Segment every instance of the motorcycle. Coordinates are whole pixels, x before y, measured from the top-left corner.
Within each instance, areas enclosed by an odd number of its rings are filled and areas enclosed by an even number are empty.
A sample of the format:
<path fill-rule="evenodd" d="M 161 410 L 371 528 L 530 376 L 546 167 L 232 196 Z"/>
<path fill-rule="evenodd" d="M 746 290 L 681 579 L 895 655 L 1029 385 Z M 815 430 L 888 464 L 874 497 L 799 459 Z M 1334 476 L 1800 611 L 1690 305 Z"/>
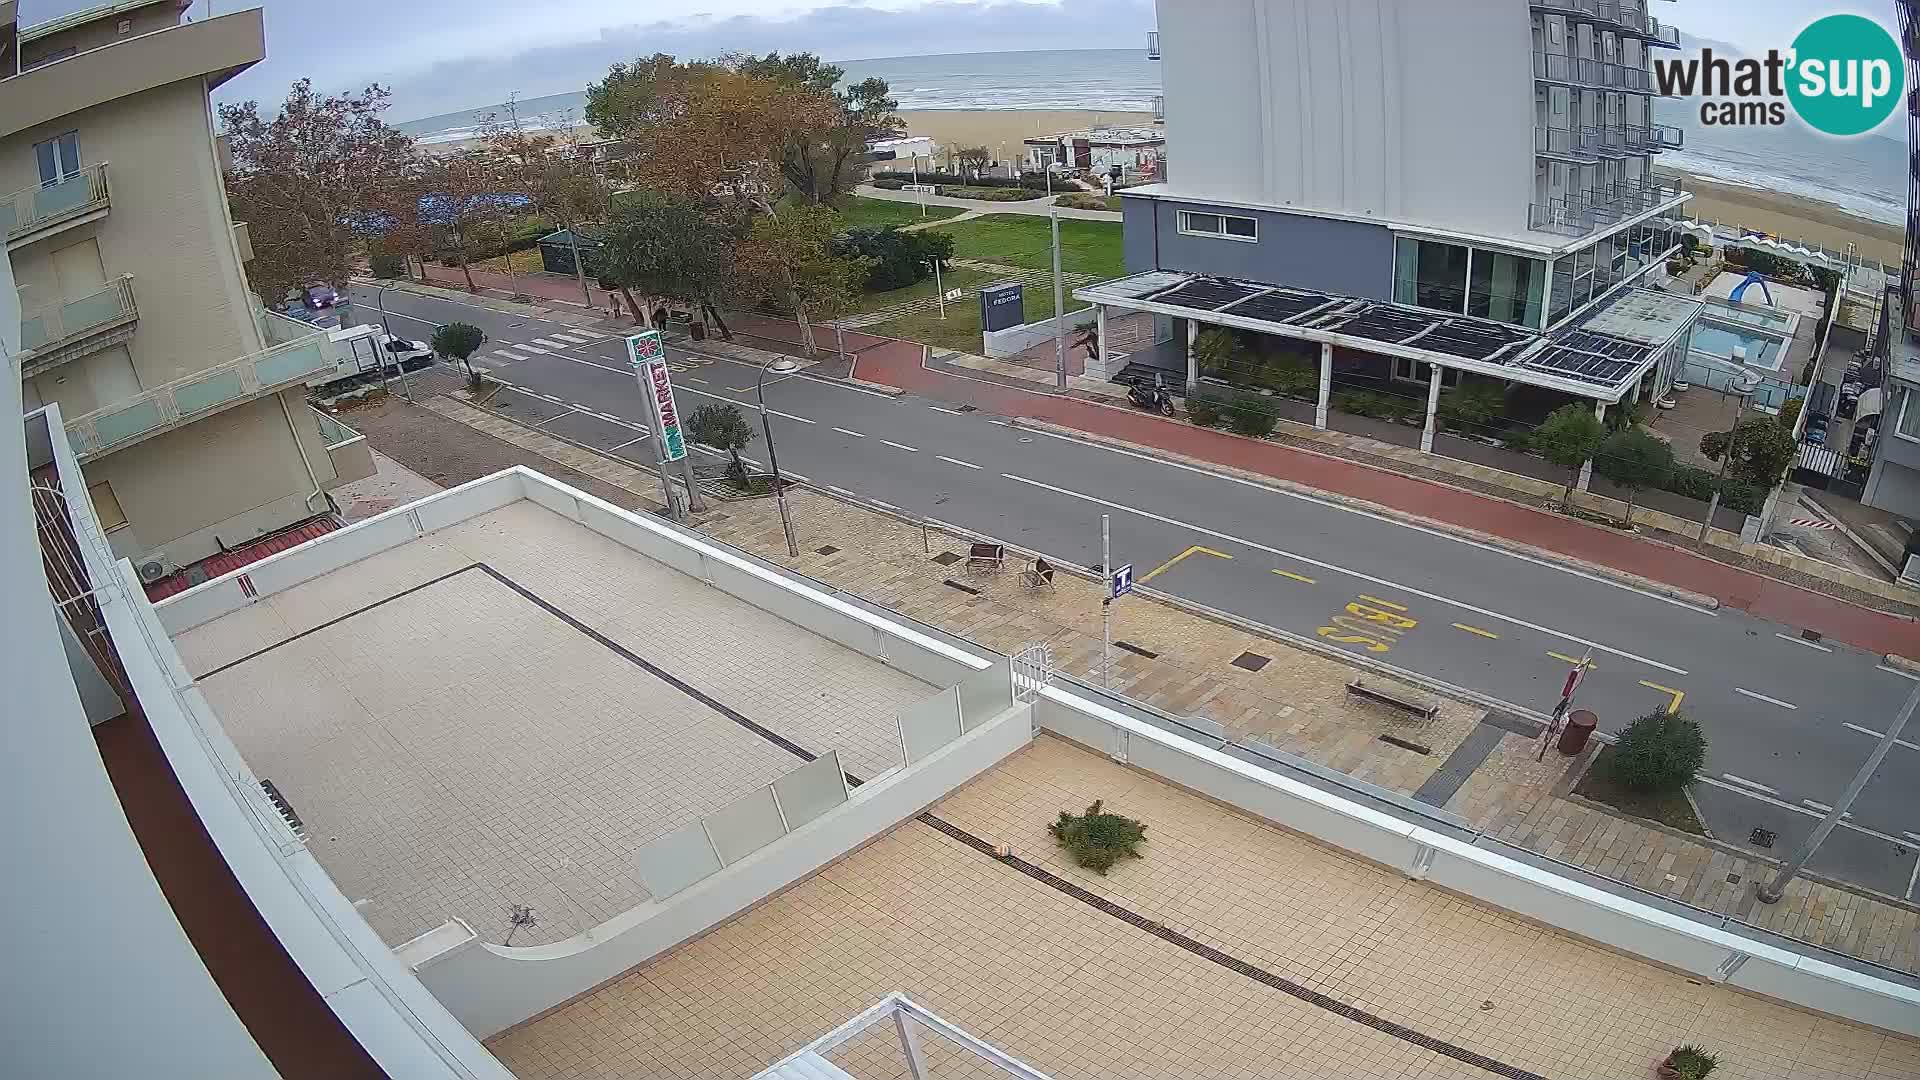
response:
<path fill-rule="evenodd" d="M 1156 375 L 1150 388 L 1145 385 L 1144 381 L 1135 381 L 1129 384 L 1129 399 L 1132 404 L 1167 417 L 1172 417 L 1175 411 L 1171 394 L 1166 390 L 1161 376 Z"/>

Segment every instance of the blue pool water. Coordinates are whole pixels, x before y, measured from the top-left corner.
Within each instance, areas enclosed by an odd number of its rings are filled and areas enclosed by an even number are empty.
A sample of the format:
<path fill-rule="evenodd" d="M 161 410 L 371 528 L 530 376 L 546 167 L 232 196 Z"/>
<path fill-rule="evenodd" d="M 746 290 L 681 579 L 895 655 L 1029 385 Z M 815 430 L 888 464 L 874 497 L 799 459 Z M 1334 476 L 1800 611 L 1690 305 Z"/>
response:
<path fill-rule="evenodd" d="M 1703 319 L 1696 324 L 1691 343 L 1693 349 L 1723 358 L 1731 358 L 1735 346 L 1744 346 L 1746 353 L 1744 363 L 1752 368 L 1775 369 L 1779 368 L 1783 339 L 1777 335 L 1757 333 L 1750 328 Z"/>

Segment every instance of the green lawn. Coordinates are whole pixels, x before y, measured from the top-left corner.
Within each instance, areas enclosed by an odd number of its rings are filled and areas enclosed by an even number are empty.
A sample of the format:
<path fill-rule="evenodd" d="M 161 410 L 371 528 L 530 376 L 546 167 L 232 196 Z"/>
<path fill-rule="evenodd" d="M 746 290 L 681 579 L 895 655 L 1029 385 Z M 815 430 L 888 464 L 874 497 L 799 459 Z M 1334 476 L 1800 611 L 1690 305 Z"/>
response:
<path fill-rule="evenodd" d="M 1037 269 L 1051 269 L 1050 222 L 1047 217 L 1010 214 L 993 214 L 954 223 L 941 229 L 955 237 L 955 256 Z M 1070 273 L 1086 273 L 1098 280 L 1124 276 L 1121 222 L 1062 219 L 1060 223 L 1063 270 Z"/>
<path fill-rule="evenodd" d="M 935 292 L 934 279 L 930 276 L 915 285 L 889 291 L 861 293 L 855 311 L 860 313 L 876 311 L 922 298 L 931 298 Z M 971 292 L 998 279 L 996 275 L 974 270 L 955 269 L 941 273 L 941 282 L 947 290 L 962 289 Z"/>
<path fill-rule="evenodd" d="M 959 208 L 943 206 L 926 206 L 924 218 L 921 207 L 915 203 L 900 202 L 853 195 L 837 210 L 846 228 L 877 227 L 889 225 L 910 225 L 924 221 L 942 220 L 962 213 Z"/>
<path fill-rule="evenodd" d="M 946 318 L 942 320 L 937 310 L 918 312 L 869 327 L 871 332 L 977 355 L 981 352 L 983 342 L 976 289 L 995 280 L 994 276 L 967 271 L 956 271 L 947 278 L 949 288 L 967 288 L 966 299 L 947 303 Z M 1027 322 L 1050 318 L 1054 311 L 1052 289 L 1028 287 L 1024 294 L 1024 315 Z M 1069 291 L 1066 308 L 1071 311 L 1087 306 L 1072 299 Z M 963 274 L 968 275 L 965 284 L 954 284 Z"/>

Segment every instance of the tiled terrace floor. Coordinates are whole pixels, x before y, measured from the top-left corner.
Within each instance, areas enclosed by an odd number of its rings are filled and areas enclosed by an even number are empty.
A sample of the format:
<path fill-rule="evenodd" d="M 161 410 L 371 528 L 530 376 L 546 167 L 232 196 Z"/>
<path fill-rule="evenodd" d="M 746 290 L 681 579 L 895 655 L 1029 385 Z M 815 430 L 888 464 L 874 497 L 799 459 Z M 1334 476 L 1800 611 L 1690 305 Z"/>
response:
<path fill-rule="evenodd" d="M 1171 931 L 1390 1024 L 1361 1022 L 1209 959 L 916 820 L 721 928 L 489 1044 L 522 1079 L 749 1075 L 858 1013 L 887 992 L 901 989 L 960 1026 L 1056 1077 L 1473 1077 L 1640 1078 L 1673 1045 L 1692 1040 L 1721 1055 L 1720 1080 L 1920 1077 L 1920 1045 L 1717 988 L 1589 945 L 1307 842 L 1068 744 L 1046 738 L 933 808 L 939 818 Z M 1097 798 L 1149 825 L 1143 856 L 1102 878 L 1058 860 L 1044 827 L 1060 809 L 1078 809 Z M 846 1046 L 833 1058 L 863 1080 L 901 1076 L 895 1051 L 877 1036 Z M 1394 1023 L 1447 1046 L 1437 1050 L 1382 1028 Z M 982 1075 L 959 1063 L 942 1077 Z"/>
<path fill-rule="evenodd" d="M 306 822 L 311 849 L 385 940 L 396 944 L 458 915 L 488 941 L 504 939 L 510 905 L 531 906 L 538 924 L 514 934 L 516 945 L 558 940 L 586 929 L 646 899 L 633 854 L 653 838 L 797 767 L 799 760 L 544 608 L 514 585 L 718 702 L 816 752 L 839 748 L 848 771 L 869 777 L 900 762 L 894 715 L 935 689 L 664 567 L 531 503 L 521 502 L 359 562 L 180 635 L 176 644 L 253 770 L 275 783 Z"/>

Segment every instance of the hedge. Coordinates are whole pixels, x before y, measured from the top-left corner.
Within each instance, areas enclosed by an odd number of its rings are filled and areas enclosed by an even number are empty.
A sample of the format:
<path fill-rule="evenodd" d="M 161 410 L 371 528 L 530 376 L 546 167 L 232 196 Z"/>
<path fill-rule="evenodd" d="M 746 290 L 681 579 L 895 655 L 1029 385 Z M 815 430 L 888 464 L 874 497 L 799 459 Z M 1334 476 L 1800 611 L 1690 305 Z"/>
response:
<path fill-rule="evenodd" d="M 948 185 L 990 188 L 1033 188 L 1045 193 L 1049 182 L 1044 173 L 1024 173 L 1018 178 L 991 176 L 970 177 L 963 174 L 941 171 L 923 170 L 917 173 L 893 171 L 871 173 L 871 179 L 875 186 L 882 186 L 882 181 L 936 185 Z"/>
<path fill-rule="evenodd" d="M 467 253 L 466 260 L 478 262 L 510 253 L 528 250 L 537 247 L 541 238 L 555 231 L 554 227 L 543 218 L 527 218 L 518 223 L 504 239 L 495 243 L 477 247 Z M 461 254 L 450 250 L 436 253 L 436 258 L 445 266 L 461 266 Z"/>

